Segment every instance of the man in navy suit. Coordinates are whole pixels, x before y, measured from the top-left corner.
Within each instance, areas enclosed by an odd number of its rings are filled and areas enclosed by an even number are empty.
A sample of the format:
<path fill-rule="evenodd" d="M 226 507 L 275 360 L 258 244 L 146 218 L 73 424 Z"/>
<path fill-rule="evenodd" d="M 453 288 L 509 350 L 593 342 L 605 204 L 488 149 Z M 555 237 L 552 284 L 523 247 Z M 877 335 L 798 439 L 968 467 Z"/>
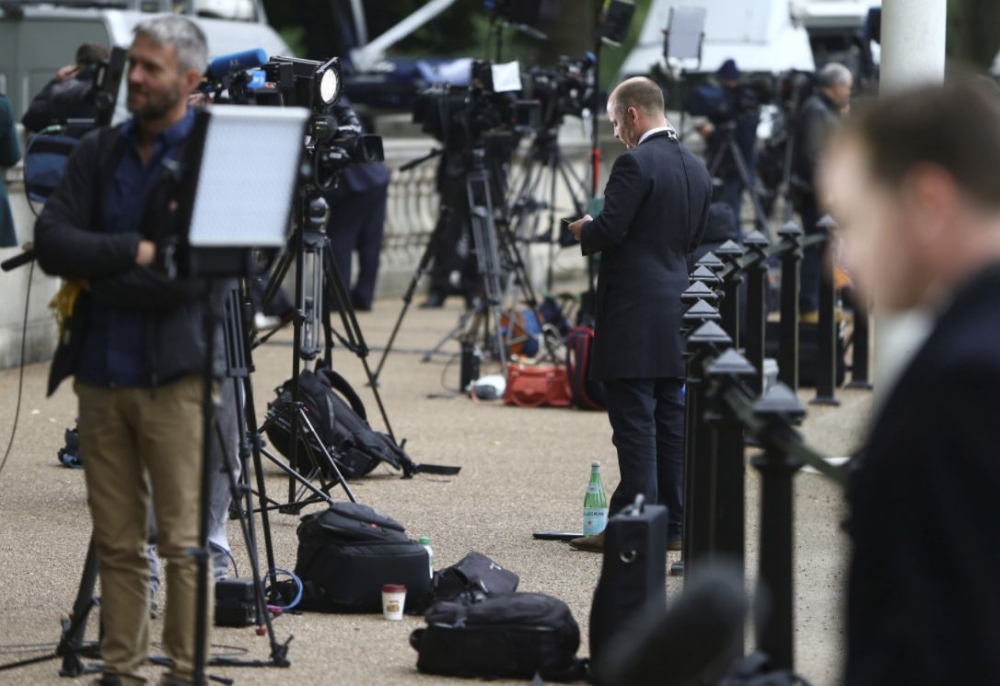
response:
<path fill-rule="evenodd" d="M 689 286 L 688 255 L 697 247 L 706 225 L 713 184 L 703 162 L 681 145 L 665 116 L 663 95 L 658 85 L 643 76 L 624 81 L 610 95 L 607 110 L 616 136 L 629 150 L 615 160 L 606 188 L 604 209 L 596 219 L 587 215 L 569 226 L 587 255 L 600 253 L 592 377 L 603 382 L 622 478 L 610 501 L 610 515 L 615 514 L 643 493 L 647 502 L 665 504 L 670 512 L 669 548 L 680 549 L 683 514 L 683 418 L 682 381 L 685 371 L 681 333 L 681 293 Z M 570 542 L 575 548 L 597 552 L 603 549 L 603 534 Z"/>
<path fill-rule="evenodd" d="M 845 683 L 850 686 L 1000 684 L 1000 584 L 996 579 L 1000 563 L 1000 368 L 1000 90 L 986 81 L 959 80 L 886 98 L 828 147 L 828 162 L 819 179 L 823 199 L 841 225 L 851 272 L 868 290 L 877 311 L 929 310 L 937 315 L 931 333 L 884 398 L 864 452 L 852 462 L 849 533 L 854 542 L 849 581 Z"/>

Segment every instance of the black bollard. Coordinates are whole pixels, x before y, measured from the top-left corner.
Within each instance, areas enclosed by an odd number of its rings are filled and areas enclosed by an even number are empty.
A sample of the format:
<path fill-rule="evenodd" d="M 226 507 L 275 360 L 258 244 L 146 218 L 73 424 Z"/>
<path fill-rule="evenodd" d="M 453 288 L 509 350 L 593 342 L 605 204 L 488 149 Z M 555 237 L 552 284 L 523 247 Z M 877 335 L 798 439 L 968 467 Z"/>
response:
<path fill-rule="evenodd" d="M 762 232 L 754 231 L 745 238 L 744 244 L 751 251 L 752 261 L 746 266 L 747 278 L 747 307 L 746 330 L 744 338 L 744 345 L 748 362 L 753 366 L 755 370 L 752 388 L 755 393 L 759 394 L 764 392 L 764 366 L 767 308 L 768 280 L 767 252 L 771 242 Z"/>
<path fill-rule="evenodd" d="M 874 387 L 870 380 L 870 325 L 868 300 L 855 290 L 853 294 L 854 314 L 854 320 L 852 340 L 852 348 L 851 381 L 847 388 L 869 390 Z"/>
<path fill-rule="evenodd" d="M 836 318 L 836 295 L 833 270 L 829 259 L 824 259 L 820 277 L 819 298 L 818 348 L 816 394 L 809 404 L 833 406 L 841 404 L 835 395 L 837 371 L 836 346 L 837 327 Z M 829 247 L 831 234 L 836 225 L 832 217 L 826 215 L 817 223 L 817 227 L 827 236 L 826 246 Z"/>
<path fill-rule="evenodd" d="M 805 415 L 805 411 L 794 392 L 784 384 L 778 383 L 754 405 L 754 414 L 765 420 L 765 427 L 757 432 L 757 437 L 764 446 L 764 453 L 753 458 L 752 463 L 761 476 L 760 497 L 761 505 L 759 555 L 759 583 L 766 589 L 770 604 L 764 620 L 758 624 L 756 638 L 757 650 L 770 656 L 776 668 L 792 670 L 794 665 L 794 476 L 803 465 L 798 458 L 788 455 L 779 446 L 790 438 L 800 440 L 791 425 Z"/>
<path fill-rule="evenodd" d="M 778 379 L 792 390 L 797 391 L 799 384 L 799 318 L 800 268 L 803 255 L 801 244 L 803 233 L 802 229 L 792 222 L 788 222 L 777 232 L 782 239 L 781 254 L 781 277 Z"/>
<path fill-rule="evenodd" d="M 741 344 L 740 319 L 740 289 L 743 282 L 743 272 L 740 260 L 745 252 L 743 247 L 730 240 L 723 243 L 714 253 L 725 262 L 728 268 L 724 275 L 722 287 L 723 297 L 719 307 L 722 317 L 723 327 L 731 337 L 733 346 L 739 348 Z"/>
<path fill-rule="evenodd" d="M 681 301 L 687 304 L 692 304 L 700 300 L 706 301 L 714 305 L 719 299 L 719 294 L 704 282 L 696 281 L 689 286 L 686 290 L 682 292 Z"/>
<path fill-rule="evenodd" d="M 734 349 L 729 349 L 706 366 L 706 377 L 712 383 L 707 400 L 708 409 L 706 418 L 711 428 L 715 481 L 713 510 L 715 522 L 712 554 L 735 561 L 742 581 L 745 577 L 745 453 L 743 424 L 724 400 L 723 394 L 742 379 L 749 380 L 756 377 L 757 371 L 749 361 Z M 742 656 L 743 644 L 741 628 L 740 639 L 735 646 L 734 658 Z"/>
<path fill-rule="evenodd" d="M 685 485 L 683 558 L 685 562 L 685 575 L 690 574 L 693 567 L 706 559 L 711 551 L 715 517 L 713 510 L 714 494 L 714 476 L 710 428 L 704 418 L 705 398 L 705 362 L 731 346 L 732 342 L 727 333 L 715 322 L 708 320 L 687 337 L 688 350 L 692 353 L 686 385 L 686 412 L 687 422 L 685 438 Z"/>
<path fill-rule="evenodd" d="M 698 398 L 692 399 L 691 392 L 686 391 L 685 400 L 685 437 L 684 504 L 692 502 L 692 496 L 690 492 L 690 477 L 694 468 L 689 466 L 694 438 L 694 432 L 691 426 L 694 405 Z M 718 322 L 721 318 L 718 310 L 704 300 L 699 300 L 682 315 L 683 326 L 682 331 L 685 337 L 708 321 Z M 684 352 L 687 364 L 686 384 L 692 381 L 692 368 L 694 364 L 701 364 L 701 359 L 695 359 L 696 355 L 693 349 L 689 349 Z M 683 575 L 684 567 L 683 552 L 682 559 L 674 563 L 671 567 L 671 574 L 676 576 Z M 685 506 L 684 521 L 684 532 L 690 531 L 690 509 Z M 693 381 L 697 385 L 697 378 Z"/>
<path fill-rule="evenodd" d="M 690 276 L 691 283 L 702 282 L 712 288 L 721 283 L 722 279 L 718 276 L 716 272 L 705 266 L 697 266 Z"/>
<path fill-rule="evenodd" d="M 696 266 L 703 266 L 715 272 L 719 272 L 725 268 L 725 263 L 721 260 L 712 252 L 708 252 L 696 262 Z"/>

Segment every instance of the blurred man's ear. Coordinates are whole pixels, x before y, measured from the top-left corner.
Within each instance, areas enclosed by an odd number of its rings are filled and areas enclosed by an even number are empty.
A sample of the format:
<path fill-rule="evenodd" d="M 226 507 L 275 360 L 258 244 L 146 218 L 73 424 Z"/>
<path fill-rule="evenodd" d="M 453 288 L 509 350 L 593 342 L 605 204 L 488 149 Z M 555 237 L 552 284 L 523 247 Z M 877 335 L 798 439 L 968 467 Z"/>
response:
<path fill-rule="evenodd" d="M 949 247 L 949 243 L 961 238 L 955 234 L 958 215 L 962 211 L 963 196 L 953 177 L 939 166 L 928 164 L 920 164 L 910 170 L 903 182 L 900 196 L 908 216 L 908 231 L 917 247 L 932 253 Z"/>

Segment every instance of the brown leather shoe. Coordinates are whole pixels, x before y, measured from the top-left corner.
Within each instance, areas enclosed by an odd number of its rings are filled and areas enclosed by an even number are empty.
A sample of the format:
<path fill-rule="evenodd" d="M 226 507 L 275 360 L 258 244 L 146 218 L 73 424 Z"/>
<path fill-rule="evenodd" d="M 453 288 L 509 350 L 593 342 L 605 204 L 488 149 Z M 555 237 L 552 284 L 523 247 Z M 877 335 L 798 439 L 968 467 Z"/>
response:
<path fill-rule="evenodd" d="M 603 532 L 594 536 L 577 538 L 570 540 L 569 545 L 574 549 L 588 552 L 603 553 L 604 539 L 604 534 Z"/>

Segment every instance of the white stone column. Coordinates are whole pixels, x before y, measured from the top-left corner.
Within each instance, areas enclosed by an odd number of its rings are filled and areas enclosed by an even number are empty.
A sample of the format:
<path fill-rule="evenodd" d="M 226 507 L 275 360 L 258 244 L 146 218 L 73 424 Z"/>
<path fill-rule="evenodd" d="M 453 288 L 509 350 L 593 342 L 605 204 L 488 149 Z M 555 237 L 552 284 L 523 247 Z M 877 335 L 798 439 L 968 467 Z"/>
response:
<path fill-rule="evenodd" d="M 944 80 L 945 63 L 947 0 L 883 0 L 881 44 L 881 61 L 880 92 L 884 94 L 914 86 Z M 876 312 L 875 366 L 873 376 L 880 399 L 884 399 L 896 378 L 926 338 L 932 323 L 932 316 L 926 312 L 917 311 L 892 316 Z"/>

